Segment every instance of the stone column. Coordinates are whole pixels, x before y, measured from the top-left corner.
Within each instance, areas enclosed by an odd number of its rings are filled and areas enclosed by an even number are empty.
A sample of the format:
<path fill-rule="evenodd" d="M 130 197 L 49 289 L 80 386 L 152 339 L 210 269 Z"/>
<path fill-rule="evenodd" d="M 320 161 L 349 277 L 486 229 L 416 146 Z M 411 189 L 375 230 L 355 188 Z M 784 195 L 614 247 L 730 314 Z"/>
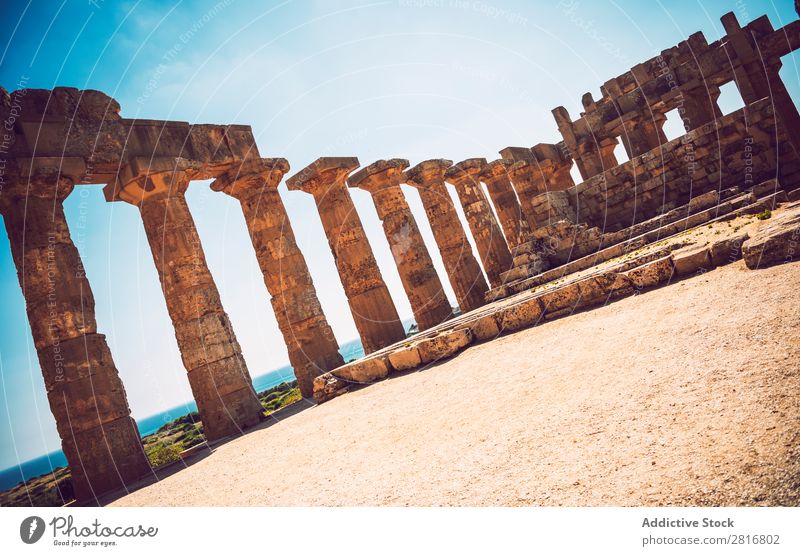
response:
<path fill-rule="evenodd" d="M 358 159 L 353 157 L 322 157 L 287 180 L 287 185 L 290 190 L 306 191 L 314 196 L 318 210 L 362 343 L 365 353 L 370 353 L 404 339 L 405 331 L 384 281 L 345 182 L 347 175 L 359 166 Z"/>
<path fill-rule="evenodd" d="M 234 167 L 218 177 L 211 185 L 212 190 L 223 192 L 239 200 L 279 327 L 287 347 L 289 359 L 303 397 L 311 397 L 313 393 L 313 378 L 344 364 L 337 342 L 324 314 L 304 257 L 297 244 L 289 219 L 277 188 L 290 165 L 284 158 L 252 160 Z"/>
<path fill-rule="evenodd" d="M 528 222 L 522 211 L 508 173 L 509 168 L 514 164 L 514 160 L 504 159 L 498 159 L 488 164 L 480 175 L 481 180 L 485 183 L 491 199 L 496 211 L 508 244 L 513 249 L 527 241 L 530 231 Z"/>
<path fill-rule="evenodd" d="M 481 158 L 464 160 L 449 168 L 445 174 L 445 180 L 455 186 L 479 253 L 486 274 L 492 287 L 496 287 L 502 284 L 501 274 L 513 266 L 512 258 L 507 245 L 480 185 L 479 176 L 486 164 L 486 160 Z"/>
<path fill-rule="evenodd" d="M 96 503 L 99 496 L 125 487 L 151 472 L 135 422 L 131 417 L 125 391 L 104 335 L 97 333 L 93 295 L 77 250 L 71 239 L 62 204 L 73 188 L 73 178 L 58 174 L 56 170 L 48 174 L 8 179 L 0 200 L 0 208 L 8 235 L 43 376 L 49 403 L 72 475 L 75 497 L 80 503 Z"/>
<path fill-rule="evenodd" d="M 746 105 L 765 97 L 770 97 L 779 120 L 796 154 L 800 157 L 800 114 L 779 74 L 783 62 L 778 58 L 764 60 L 761 52 L 753 42 L 752 33 L 742 29 L 734 13 L 730 12 L 721 17 L 721 21 L 728 37 L 726 48 L 735 53 L 735 58 L 732 62 L 737 86 Z M 767 18 L 759 27 L 759 34 L 766 34 L 774 31 Z"/>
<path fill-rule="evenodd" d="M 686 133 L 703 125 L 723 116 L 723 115 L 717 104 L 718 99 L 721 93 L 719 87 L 708 84 L 685 91 L 682 91 L 677 104 L 678 112 L 683 122 Z"/>
<path fill-rule="evenodd" d="M 535 159 L 523 159 L 516 162 L 508 168 L 508 173 L 518 197 L 522 212 L 525 214 L 528 220 L 530 229 L 534 230 L 543 224 L 536 221 L 533 215 L 534 211 L 534 199 L 539 195 L 547 191 L 547 186 L 544 171 Z"/>
<path fill-rule="evenodd" d="M 452 315 L 452 311 L 421 234 L 400 187 L 403 179 L 403 170 L 409 166 L 408 160 L 398 159 L 378 161 L 350 175 L 347 182 L 350 187 L 356 187 L 367 191 L 371 194 L 378 216 L 381 221 L 404 288 L 409 299 L 419 331 L 424 330 L 448 320 Z"/>
<path fill-rule="evenodd" d="M 602 137 L 603 129 L 589 129 L 584 119 L 572 122 L 568 111 L 563 107 L 556 107 L 552 112 L 570 155 L 575 161 L 583 179 L 585 180 L 619 165 L 613 152 L 619 142 L 615 137 Z"/>
<path fill-rule="evenodd" d="M 223 308 L 217 288 L 207 265 L 194 222 L 184 195 L 190 180 L 192 168 L 186 167 L 182 159 L 153 159 L 133 159 L 122 169 L 115 185 L 113 200 L 126 201 L 139 207 L 150 246 L 189 381 L 201 418 L 206 438 L 211 441 L 240 432 L 244 429 L 255 425 L 263 418 L 263 409 L 254 392 L 250 375 L 228 317 Z"/>
<path fill-rule="evenodd" d="M 423 162 L 406 171 L 403 177 L 404 183 L 413 186 L 418 190 L 442 258 L 451 285 L 462 313 L 470 311 L 485 304 L 485 297 L 488 287 L 480 266 L 473 254 L 468 239 L 459 219 L 454 205 L 445 185 L 444 176 L 446 169 L 452 165 L 452 161 L 440 159 L 431 159 Z"/>
<path fill-rule="evenodd" d="M 658 147 L 667 142 L 666 137 L 663 132 L 663 126 L 666 120 L 666 115 L 646 110 L 641 113 L 629 113 L 624 115 L 624 131 L 620 137 L 630 159 L 632 159 Z"/>

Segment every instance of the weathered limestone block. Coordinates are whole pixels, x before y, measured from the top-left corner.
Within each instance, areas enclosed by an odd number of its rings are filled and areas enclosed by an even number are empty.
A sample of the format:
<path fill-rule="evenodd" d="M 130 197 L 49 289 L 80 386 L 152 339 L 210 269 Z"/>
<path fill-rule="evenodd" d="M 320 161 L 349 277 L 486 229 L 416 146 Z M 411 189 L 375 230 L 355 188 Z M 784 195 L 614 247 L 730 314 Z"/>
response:
<path fill-rule="evenodd" d="M 76 499 L 83 503 L 94 503 L 98 496 L 120 489 L 150 473 L 150 465 L 145 455 L 136 425 L 131 417 L 125 391 L 104 336 L 97 333 L 92 290 L 85 274 L 79 254 L 70 236 L 63 208 L 63 201 L 73 189 L 75 177 L 57 173 L 20 175 L 14 161 L 4 164 L 4 180 L 0 206 L 10 243 L 45 384 L 48 400 L 72 475 Z"/>
<path fill-rule="evenodd" d="M 743 243 L 742 247 L 743 257 L 748 268 L 756 269 L 795 260 L 800 256 L 800 203 L 795 202 L 791 205 L 787 206 L 785 211 L 763 222 L 750 238 Z"/>
<path fill-rule="evenodd" d="M 482 316 L 456 327 L 456 329 L 470 329 L 474 340 L 479 341 L 484 341 L 496 338 L 502 331 L 500 324 L 498 323 L 498 319 L 494 312 Z"/>
<path fill-rule="evenodd" d="M 152 473 L 150 466 L 141 443 L 136 423 L 129 415 L 81 432 L 70 432 L 69 441 L 64 441 L 62 435 L 62 448 L 70 467 L 76 500 L 83 503 L 96 504 L 101 495 L 123 489 L 140 479 Z"/>
<path fill-rule="evenodd" d="M 538 297 L 533 297 L 505 308 L 501 310 L 499 317 L 500 324 L 503 331 L 514 331 L 533 326 L 539 323 L 543 316 L 544 310 L 542 303 Z"/>
<path fill-rule="evenodd" d="M 498 159 L 486 165 L 479 178 L 486 184 L 488 192 L 496 211 L 508 244 L 512 249 L 526 241 L 530 231 L 528 220 L 523 214 L 507 170 L 514 164 L 514 160 Z"/>
<path fill-rule="evenodd" d="M 316 403 L 320 404 L 345 393 L 349 390 L 350 384 L 346 381 L 337 377 L 330 372 L 317 376 L 313 382 L 313 396 Z"/>
<path fill-rule="evenodd" d="M 526 217 L 529 223 L 529 228 L 534 231 L 540 224 L 534 219 L 534 198 L 547 191 L 543 172 L 539 167 L 536 161 L 531 158 L 523 158 L 508 167 L 508 174 L 518 197 L 522 212 Z"/>
<path fill-rule="evenodd" d="M 667 117 L 660 112 L 656 112 L 645 106 L 643 109 L 637 109 L 626 113 L 617 120 L 618 124 L 609 127 L 620 133 L 620 138 L 630 159 L 641 155 L 654 149 L 667 142 L 666 138 L 663 132 L 663 127 Z"/>
<path fill-rule="evenodd" d="M 119 102 L 101 92 L 58 86 L 51 90 L 23 89 L 10 94 L 0 87 L 0 119 L 13 127 L 15 139 L 5 153 L 22 164 L 47 164 L 82 183 L 106 184 L 114 180 L 121 166 L 133 157 L 140 157 L 145 160 L 162 157 L 182 157 L 200 163 L 197 179 L 212 178 L 215 172 L 224 170 L 226 166 L 250 157 L 259 157 L 251 127 L 242 125 L 191 124 L 184 122 L 121 118 Z M 29 167 L 24 174 L 31 174 Z"/>
<path fill-rule="evenodd" d="M 204 427 L 204 435 L 211 441 L 237 433 L 258 423 L 263 417 L 263 409 L 253 389 L 252 382 L 229 319 L 222 306 L 215 283 L 208 268 L 195 226 L 184 195 L 193 166 L 190 162 L 178 159 L 152 159 L 145 165 L 135 162 L 123 169 L 113 189 L 115 199 L 130 202 L 139 208 L 160 280 L 182 358 Z"/>
<path fill-rule="evenodd" d="M 418 190 L 442 258 L 451 285 L 455 293 L 461 312 L 467 312 L 482 306 L 485 302 L 484 297 L 488 287 L 480 266 L 475 258 L 450 196 L 445 186 L 444 175 L 446 169 L 452 165 L 452 161 L 437 159 L 425 161 L 406 171 L 403 178 L 404 182 Z"/>
<path fill-rule="evenodd" d="M 486 159 L 467 159 L 449 168 L 445 173 L 445 180 L 455 186 L 487 276 L 490 284 L 494 287 L 499 286 L 502 282 L 501 274 L 511 268 L 513 262 L 508 247 L 481 187 L 479 176 L 486 164 Z"/>
<path fill-rule="evenodd" d="M 422 361 L 419 348 L 415 345 L 408 345 L 392 352 L 388 356 L 388 360 L 394 370 L 399 371 L 404 371 L 416 368 L 422 364 Z"/>
<path fill-rule="evenodd" d="M 405 338 L 405 331 L 381 274 L 345 182 L 347 175 L 359 166 L 357 158 L 340 158 L 322 157 L 286 181 L 290 190 L 306 191 L 314 196 L 320 216 L 365 352 L 368 354 Z"/>
<path fill-rule="evenodd" d="M 419 342 L 416 346 L 419 352 L 421 361 L 425 364 L 430 363 L 453 356 L 471 343 L 472 337 L 471 331 L 466 329 L 451 330 L 443 331 L 434 337 L 425 339 Z"/>
<path fill-rule="evenodd" d="M 789 39 L 782 36 L 773 51 L 770 44 L 754 44 L 754 34 L 766 43 L 766 37 L 774 31 L 768 18 L 763 16 L 742 28 L 734 12 L 729 12 L 720 18 L 727 35 L 726 53 L 733 54 L 732 65 L 736 82 L 745 103 L 749 104 L 768 96 L 777 115 L 780 131 L 785 133 L 787 141 L 792 145 L 794 153 L 800 153 L 800 114 L 784 83 L 779 74 L 782 64 L 781 58 L 783 45 L 787 45 L 790 51 L 798 47 L 793 43 L 789 47 Z M 780 35 L 787 35 L 787 27 L 774 32 Z"/>
<path fill-rule="evenodd" d="M 695 273 L 709 271 L 712 267 L 712 262 L 709 248 L 706 244 L 702 246 L 696 246 L 679 250 L 673 253 L 672 256 L 675 272 L 679 276 L 686 276 Z"/>
<path fill-rule="evenodd" d="M 539 297 L 545 313 L 549 314 L 558 312 L 564 310 L 574 311 L 581 299 L 581 289 L 577 283 L 572 283 L 557 288 L 551 291 L 546 292 Z"/>
<path fill-rule="evenodd" d="M 610 299 L 617 299 L 635 294 L 636 288 L 632 279 L 623 273 L 613 273 L 614 280 L 609 287 L 609 295 Z"/>
<path fill-rule="evenodd" d="M 714 242 L 710 248 L 711 261 L 714 267 L 732 263 L 742 258 L 742 247 L 745 241 L 749 240 L 749 233 L 743 232 L 730 238 Z"/>
<path fill-rule="evenodd" d="M 452 311 L 421 234 L 400 187 L 404 169 L 408 167 L 408 161 L 403 159 L 392 159 L 378 161 L 350 175 L 347 182 L 350 187 L 357 187 L 370 193 L 388 241 L 419 330 L 424 330 L 448 320 L 452 315 Z"/>
<path fill-rule="evenodd" d="M 639 290 L 656 286 L 668 281 L 672 278 L 674 270 L 672 259 L 669 255 L 622 273 L 631 280 L 633 287 Z"/>
<path fill-rule="evenodd" d="M 619 142 L 615 137 L 609 136 L 605 128 L 593 127 L 583 118 L 573 122 L 566 108 L 561 106 L 551 110 L 570 156 L 575 162 L 584 180 L 602 173 L 618 165 L 614 152 L 615 147 Z"/>
<path fill-rule="evenodd" d="M 289 164 L 284 158 L 251 160 L 230 169 L 218 177 L 211 185 L 212 190 L 223 192 L 239 200 L 255 252 L 288 353 L 302 395 L 307 398 L 313 396 L 313 381 L 316 376 L 342 365 L 344 362 L 338 350 L 338 344 L 324 314 L 304 257 L 296 242 L 292 227 L 277 188 L 282 178 L 289 169 Z"/>
<path fill-rule="evenodd" d="M 596 251 L 600 246 L 603 236 L 600 230 L 595 227 L 590 228 L 585 224 L 574 224 L 566 220 L 560 220 L 545 226 L 539 227 L 531 233 L 531 240 L 526 249 L 538 254 L 546 263 L 542 265 L 542 270 L 562 265 Z"/>
<path fill-rule="evenodd" d="M 532 230 L 560 220 L 576 221 L 576 212 L 570 202 L 573 195 L 568 191 L 575 186 L 569 171 L 572 164 L 570 159 L 562 159 L 554 145 L 538 145 L 531 151 L 531 157 L 519 159 L 508 168 L 508 174 L 517 193 L 522 210 L 525 214 Z"/>
<path fill-rule="evenodd" d="M 580 292 L 579 308 L 583 308 L 606 303 L 612 299 L 619 289 L 618 275 L 616 272 L 608 272 L 603 274 L 586 278 L 579 281 L 578 285 Z"/>
<path fill-rule="evenodd" d="M 382 357 L 373 356 L 360 359 L 347 364 L 331 371 L 332 374 L 340 379 L 353 383 L 362 384 L 369 383 L 384 379 L 389 373 L 389 367 L 385 359 Z"/>

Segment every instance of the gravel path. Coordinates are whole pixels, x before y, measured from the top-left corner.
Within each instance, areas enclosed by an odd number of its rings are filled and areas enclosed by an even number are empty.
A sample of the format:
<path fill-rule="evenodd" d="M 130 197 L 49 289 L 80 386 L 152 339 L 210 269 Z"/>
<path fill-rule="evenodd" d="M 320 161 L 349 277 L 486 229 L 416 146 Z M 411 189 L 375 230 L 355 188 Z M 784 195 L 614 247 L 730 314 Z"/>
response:
<path fill-rule="evenodd" d="M 113 505 L 569 505 L 798 505 L 800 501 L 800 262 L 749 272 L 741 261 L 663 288 L 475 346 L 443 364 L 360 389 L 219 446 L 214 453 L 166 479 L 117 500 Z"/>

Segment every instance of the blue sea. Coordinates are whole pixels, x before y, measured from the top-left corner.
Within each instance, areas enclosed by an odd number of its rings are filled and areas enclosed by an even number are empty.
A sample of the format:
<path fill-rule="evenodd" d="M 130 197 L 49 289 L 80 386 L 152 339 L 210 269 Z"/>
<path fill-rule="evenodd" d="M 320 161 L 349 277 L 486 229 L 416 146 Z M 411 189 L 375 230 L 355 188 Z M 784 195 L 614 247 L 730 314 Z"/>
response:
<path fill-rule="evenodd" d="M 61 449 L 33 459 L 16 466 L 0 471 L 0 491 L 9 489 L 23 481 L 43 475 L 59 467 L 63 467 L 67 465 L 66 459 Z M 146 436 L 155 432 L 163 425 L 173 420 L 198 410 L 196 404 L 193 400 L 153 415 L 136 421 L 141 436 Z M 286 366 L 252 378 L 255 392 L 260 392 L 286 382 L 290 382 L 295 379 L 291 366 Z M 364 353 L 360 340 L 356 339 L 340 346 L 339 350 L 346 362 L 363 357 Z"/>

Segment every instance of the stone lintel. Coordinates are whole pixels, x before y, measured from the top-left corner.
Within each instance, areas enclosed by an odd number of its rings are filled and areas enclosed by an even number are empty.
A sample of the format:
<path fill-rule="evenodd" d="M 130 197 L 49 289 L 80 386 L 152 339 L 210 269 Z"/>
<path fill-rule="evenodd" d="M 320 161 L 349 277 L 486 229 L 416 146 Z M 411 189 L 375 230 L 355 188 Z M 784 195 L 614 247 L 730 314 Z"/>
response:
<path fill-rule="evenodd" d="M 386 187 L 390 185 L 399 185 L 403 178 L 403 172 L 409 165 L 409 161 L 405 159 L 394 158 L 379 160 L 351 174 L 347 179 L 347 183 L 349 187 L 354 187 L 370 191 L 375 188 Z"/>
<path fill-rule="evenodd" d="M 16 157 L 18 175 L 19 179 L 33 181 L 38 176 L 44 175 L 51 176 L 58 175 L 71 180 L 76 183 L 80 183 L 87 174 L 87 168 L 86 161 L 81 157 Z"/>
<path fill-rule="evenodd" d="M 78 182 L 104 184 L 114 180 L 120 167 L 133 157 L 152 158 L 184 158 L 198 162 L 208 170 L 205 177 L 212 177 L 232 163 L 259 156 L 251 127 L 243 125 L 191 124 L 187 122 L 132 119 L 121 118 L 118 102 L 102 92 L 65 87 L 57 87 L 51 90 L 39 89 L 23 89 L 0 95 L 0 118 L 10 127 L 6 153 L 8 159 L 82 159 L 85 169 L 63 169 Z"/>
<path fill-rule="evenodd" d="M 435 182 L 444 183 L 444 175 L 447 169 L 452 166 L 453 161 L 445 159 L 429 159 L 418 164 L 404 172 L 404 183 L 416 187 L 425 187 Z"/>
<path fill-rule="evenodd" d="M 321 157 L 289 178 L 286 182 L 288 189 L 292 191 L 302 191 L 314 194 L 320 186 L 324 187 L 334 182 L 343 178 L 361 165 L 357 157 Z"/>

